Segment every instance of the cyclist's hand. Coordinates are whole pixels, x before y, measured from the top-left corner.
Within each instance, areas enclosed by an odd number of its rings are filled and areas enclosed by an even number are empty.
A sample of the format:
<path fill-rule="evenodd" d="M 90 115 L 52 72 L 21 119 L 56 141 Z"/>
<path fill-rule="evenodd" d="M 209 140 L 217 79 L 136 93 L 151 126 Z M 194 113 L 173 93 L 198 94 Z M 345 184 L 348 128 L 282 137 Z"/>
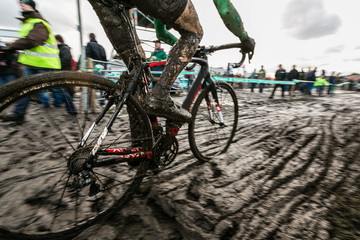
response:
<path fill-rule="evenodd" d="M 250 60 L 251 60 L 253 56 L 255 47 L 255 43 L 256 44 L 254 39 L 250 37 L 248 37 L 248 39 L 242 42 L 241 52 L 240 50 L 240 52 L 244 54 L 248 54 L 249 61 Z"/>

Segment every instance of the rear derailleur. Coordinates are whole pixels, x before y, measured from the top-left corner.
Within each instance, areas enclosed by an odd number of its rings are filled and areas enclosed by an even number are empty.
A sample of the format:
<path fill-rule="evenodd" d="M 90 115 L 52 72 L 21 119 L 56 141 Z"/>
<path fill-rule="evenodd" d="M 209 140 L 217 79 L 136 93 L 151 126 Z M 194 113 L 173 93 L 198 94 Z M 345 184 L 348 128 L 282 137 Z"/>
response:
<path fill-rule="evenodd" d="M 88 196 L 93 196 L 97 194 L 97 193 L 101 191 L 99 184 L 96 183 L 96 178 L 93 173 L 91 167 L 87 167 L 87 166 L 86 162 L 90 152 L 91 148 L 85 147 L 86 148 L 81 148 L 77 150 L 71 155 L 67 161 L 68 162 L 68 166 L 69 172 L 72 177 L 72 181 L 71 186 L 75 189 L 80 189 L 90 185 Z"/>

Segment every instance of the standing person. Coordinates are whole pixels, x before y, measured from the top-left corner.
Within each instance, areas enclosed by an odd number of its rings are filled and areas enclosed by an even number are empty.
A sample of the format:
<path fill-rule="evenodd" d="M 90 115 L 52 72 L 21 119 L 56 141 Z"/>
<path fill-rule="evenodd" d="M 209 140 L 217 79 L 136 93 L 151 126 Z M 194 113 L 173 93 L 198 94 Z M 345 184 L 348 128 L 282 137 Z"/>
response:
<path fill-rule="evenodd" d="M 265 66 L 261 65 L 261 68 L 258 73 L 258 79 L 263 80 L 267 79 L 266 78 L 266 70 L 265 72 L 264 67 Z M 262 93 L 263 91 L 263 89 L 265 85 L 264 83 L 260 83 L 259 86 L 259 92 Z"/>
<path fill-rule="evenodd" d="M 317 77 L 315 82 L 314 85 L 316 87 L 318 95 L 321 96 L 323 92 L 324 86 L 328 86 L 329 85 L 325 78 L 325 75 L 320 75 L 322 76 Z"/>
<path fill-rule="evenodd" d="M 6 48 L 6 44 L 4 42 L 0 41 L 0 86 L 9 82 L 15 79 L 16 78 L 15 73 L 16 75 L 16 69 L 15 64 L 16 66 L 15 59 L 15 54 L 10 52 L 2 52 L 3 49 Z"/>
<path fill-rule="evenodd" d="M 94 60 L 100 60 L 98 61 L 106 62 L 107 60 L 105 50 L 102 45 L 101 45 L 97 42 L 96 37 L 94 33 L 90 33 L 89 36 L 90 41 L 87 43 L 86 50 L 86 58 L 90 58 Z M 100 92 L 101 98 L 100 103 L 101 105 L 105 105 L 105 100 L 103 96 L 103 92 L 101 90 Z M 103 66 L 104 69 L 106 69 L 106 63 L 96 63 L 96 61 L 95 61 L 95 65 L 99 65 Z M 103 77 L 105 73 L 101 72 L 97 72 L 96 74 Z"/>
<path fill-rule="evenodd" d="M 258 77 L 258 75 L 256 70 L 255 68 L 250 77 L 250 79 L 257 79 Z M 251 92 L 254 92 L 254 88 L 255 88 L 257 84 L 255 83 L 251 83 L 250 87 L 251 85 Z"/>
<path fill-rule="evenodd" d="M 166 60 L 167 56 L 167 55 L 163 48 L 161 48 L 161 42 L 160 40 L 156 40 L 154 41 L 155 45 L 154 52 L 152 52 L 150 57 L 150 61 L 159 61 Z"/>
<path fill-rule="evenodd" d="M 21 0 L 19 1 L 22 12 L 23 18 L 19 20 L 23 22 L 20 32 L 20 39 L 17 40 L 9 46 L 8 50 L 24 50 L 19 55 L 18 62 L 25 65 L 25 76 L 50 71 L 56 69 L 61 69 L 61 65 L 59 55 L 59 50 L 54 37 L 51 32 L 51 27 L 49 24 L 36 9 L 36 3 L 32 0 Z M 14 110 L 13 115 L 4 116 L 3 121 L 14 121 L 20 124 L 24 121 L 25 114 L 29 104 L 31 97 L 29 96 L 19 100 Z M 46 108 L 49 106 L 48 98 L 45 92 L 39 93 L 40 100 Z"/>
<path fill-rule="evenodd" d="M 305 89 L 304 91 L 306 84 L 307 83 L 301 82 L 300 82 L 298 86 L 298 90 L 303 93 L 305 93 Z M 305 78 L 305 73 L 303 68 L 301 68 L 301 72 L 300 70 L 298 80 L 304 80 Z"/>
<path fill-rule="evenodd" d="M 61 70 L 72 70 L 72 55 L 70 49 L 70 48 L 66 43 L 65 45 L 64 40 L 62 36 L 58 34 L 54 36 L 58 45 L 59 50 L 59 54 L 61 63 Z"/>
<path fill-rule="evenodd" d="M 167 56 L 167 55 L 163 48 L 161 48 L 161 41 L 159 40 L 155 40 L 154 43 L 155 45 L 154 50 L 151 54 L 150 58 L 148 58 L 148 61 L 161 61 L 166 60 Z M 164 65 L 160 65 L 162 66 L 155 66 L 151 68 L 151 71 L 158 71 L 162 72 L 164 68 Z M 157 81 L 159 78 L 161 74 L 162 73 L 155 73 L 151 75 L 155 78 L 154 81 Z"/>
<path fill-rule="evenodd" d="M 333 92 L 335 88 L 335 84 L 337 84 L 337 76 L 335 76 L 335 72 L 334 70 L 329 78 L 329 81 L 330 85 L 328 86 L 328 90 L 327 94 L 329 94 L 333 93 Z"/>
<path fill-rule="evenodd" d="M 290 71 L 288 76 L 288 80 L 292 81 L 294 80 L 298 80 L 299 78 L 299 73 L 297 69 L 296 70 L 296 65 L 293 65 L 293 67 L 291 71 Z M 299 84 L 300 83 L 296 83 L 296 85 L 291 85 L 290 88 L 290 92 L 289 94 L 290 96 L 293 95 L 294 91 L 298 88 Z"/>
<path fill-rule="evenodd" d="M 310 95 L 312 94 L 312 89 L 314 85 L 314 83 L 316 80 L 316 75 L 317 67 L 314 67 L 314 70 L 310 70 L 309 68 L 309 72 L 306 75 L 306 80 L 311 82 L 308 82 L 307 85 L 307 94 Z"/>
<path fill-rule="evenodd" d="M 323 69 L 321 75 L 321 76 L 326 77 L 326 71 L 327 70 Z"/>
<path fill-rule="evenodd" d="M 96 37 L 94 33 L 90 33 L 89 36 L 90 41 L 87 43 L 86 50 L 86 57 L 89 58 L 106 62 L 107 60 L 105 50 L 102 45 L 101 45 L 97 42 Z M 104 67 L 106 67 L 106 64 L 103 63 Z"/>
<path fill-rule="evenodd" d="M 73 103 L 72 99 L 74 95 L 75 92 L 73 87 L 66 87 L 65 91 L 61 88 L 52 88 L 51 90 L 53 94 L 54 102 L 54 106 L 57 107 L 61 107 L 63 102 L 65 102 L 66 109 L 69 114 L 77 112 Z M 72 56 L 70 51 L 70 47 L 64 43 L 64 40 L 62 36 L 58 34 L 59 35 L 55 35 L 55 38 L 58 45 L 61 64 L 61 70 L 72 70 Z"/>
<path fill-rule="evenodd" d="M 286 80 L 286 70 L 282 68 L 282 67 L 281 63 L 278 67 L 278 69 L 275 74 L 275 80 L 279 81 L 283 81 Z M 268 98 L 272 99 L 274 96 L 276 90 L 279 85 L 282 89 L 282 97 L 285 97 L 285 85 L 283 84 L 275 84 L 275 85 L 272 92 L 271 96 Z"/>

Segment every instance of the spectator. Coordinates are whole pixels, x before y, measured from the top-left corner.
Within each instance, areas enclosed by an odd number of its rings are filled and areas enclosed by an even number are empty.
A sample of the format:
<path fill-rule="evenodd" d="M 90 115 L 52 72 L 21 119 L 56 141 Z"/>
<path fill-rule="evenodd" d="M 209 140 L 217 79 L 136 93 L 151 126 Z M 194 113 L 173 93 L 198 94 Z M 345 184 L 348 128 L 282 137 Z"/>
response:
<path fill-rule="evenodd" d="M 299 73 L 297 69 L 296 70 L 296 65 L 293 65 L 293 69 L 289 72 L 288 79 L 291 81 L 300 79 L 299 78 Z M 291 85 L 290 88 L 290 92 L 289 94 L 290 96 L 293 95 L 294 91 L 298 88 L 298 84 L 300 83 L 296 83 L 296 85 Z"/>
<path fill-rule="evenodd" d="M 321 76 L 326 77 L 326 72 L 323 68 L 321 75 Z"/>
<path fill-rule="evenodd" d="M 250 79 L 257 79 L 258 77 L 258 75 L 256 70 L 255 68 L 250 77 Z M 250 86 L 251 88 L 251 92 L 254 92 L 254 88 L 255 88 L 257 84 L 255 83 L 251 83 Z"/>
<path fill-rule="evenodd" d="M 97 42 L 96 37 L 94 33 L 90 33 L 89 36 L 90 41 L 87 43 L 86 50 L 86 57 L 95 60 L 103 61 L 106 62 L 107 60 L 105 50 L 102 45 L 101 45 Z M 104 67 L 105 68 L 106 68 L 106 64 L 105 63 L 101 63 Z"/>
<path fill-rule="evenodd" d="M 7 47 L 5 43 L 0 41 L 0 86 L 9 82 L 15 79 L 16 69 L 15 54 L 10 52 L 2 52 L 3 49 Z"/>
<path fill-rule="evenodd" d="M 302 82 L 300 82 L 298 86 L 298 90 L 303 93 L 305 93 L 306 83 Z M 304 80 L 305 78 L 305 73 L 302 67 L 301 70 L 299 73 L 298 81 L 299 80 Z"/>
<path fill-rule="evenodd" d="M 46 72 L 55 69 L 60 69 L 61 65 L 59 57 L 59 51 L 54 37 L 51 33 L 51 27 L 49 24 L 36 9 L 36 3 L 32 0 L 20 0 L 19 2 L 22 10 L 22 14 L 24 18 L 20 19 L 23 23 L 20 32 L 20 38 L 10 45 L 8 49 L 11 50 L 27 50 L 19 54 L 18 62 L 26 66 L 25 75 L 29 75 Z M 7 115 L 2 117 L 4 121 L 14 121 L 20 124 L 24 121 L 26 111 L 30 102 L 31 97 L 29 96 L 19 100 L 14 110 L 12 115 Z M 49 107 L 49 102 L 46 93 L 40 91 L 39 95 L 40 101 L 43 103 L 44 107 Z"/>
<path fill-rule="evenodd" d="M 335 84 L 337 84 L 337 76 L 335 76 L 335 73 L 334 70 L 329 78 L 329 83 L 330 83 L 329 85 L 327 94 L 329 94 L 333 93 L 333 92 L 335 88 Z"/>
<path fill-rule="evenodd" d="M 57 42 L 60 53 L 59 53 L 61 64 L 61 70 L 71 70 L 73 69 L 72 56 L 70 51 L 70 47 L 64 43 L 64 38 L 60 35 L 55 35 L 56 42 Z M 69 93 L 71 97 L 72 98 L 64 98 L 63 95 L 62 89 L 58 88 L 53 88 L 52 91 L 54 99 L 54 106 L 57 107 L 61 107 L 64 100 L 70 101 L 69 102 L 69 103 L 65 101 L 65 106 L 67 107 L 68 113 L 72 106 L 73 106 L 72 99 L 74 96 L 75 92 L 74 87 L 67 86 L 66 90 L 68 94 Z"/>
<path fill-rule="evenodd" d="M 98 65 L 102 68 L 105 69 L 107 67 L 105 62 L 107 61 L 105 50 L 102 45 L 101 45 L 97 42 L 96 37 L 94 33 L 90 33 L 89 35 L 90 43 L 89 41 L 86 47 L 86 58 L 90 58 L 94 60 L 95 64 L 95 66 Z M 105 99 L 103 95 L 103 91 L 101 89 L 100 94 L 101 98 L 100 103 L 101 105 L 105 105 Z M 96 74 L 103 77 L 104 76 L 104 72 L 99 72 L 99 70 Z M 96 62 L 96 60 L 100 61 L 102 62 Z"/>
<path fill-rule="evenodd" d="M 282 81 L 286 80 L 286 70 L 282 68 L 282 65 L 280 64 L 278 69 L 275 74 L 275 80 L 280 81 Z M 272 99 L 274 96 L 276 90 L 279 85 L 282 89 L 282 97 L 285 97 L 285 93 L 284 95 L 285 89 L 285 85 L 283 84 L 275 84 L 275 85 L 272 92 L 271 96 L 268 98 Z"/>
<path fill-rule="evenodd" d="M 266 70 L 265 72 L 264 67 L 265 66 L 261 65 L 261 68 L 258 73 L 258 79 L 261 80 L 265 80 L 266 78 Z M 259 86 L 259 92 L 262 93 L 263 91 L 263 89 L 265 85 L 264 83 L 260 83 Z"/>
<path fill-rule="evenodd" d="M 314 70 L 311 71 L 309 68 L 309 72 L 306 75 L 306 80 L 311 82 L 308 82 L 307 84 L 307 94 L 310 95 L 312 94 L 312 89 L 314 85 L 314 83 L 316 80 L 316 75 L 317 67 L 314 67 Z"/>
<path fill-rule="evenodd" d="M 318 77 L 315 82 L 314 85 L 317 89 L 317 92 L 319 96 L 321 96 L 323 91 L 324 86 L 328 86 L 329 85 L 326 80 L 324 75 L 322 75 Z"/>
<path fill-rule="evenodd" d="M 153 53 L 152 51 L 150 58 L 148 58 L 148 61 L 161 61 L 166 60 L 167 56 L 167 55 L 162 47 L 161 49 L 161 41 L 159 40 L 155 40 L 154 42 L 155 44 L 155 48 Z M 164 65 L 160 65 L 162 66 L 156 66 L 151 68 L 151 71 L 157 71 L 162 72 L 164 68 Z M 156 73 L 154 74 L 151 75 L 156 79 L 153 80 L 157 81 L 161 74 L 162 73 Z"/>
<path fill-rule="evenodd" d="M 64 40 L 62 36 L 58 34 L 59 35 L 55 35 L 55 38 L 58 45 L 59 50 L 59 54 L 61 63 L 61 70 L 72 70 L 72 57 L 71 53 L 70 48 L 67 44 L 64 43 Z"/>

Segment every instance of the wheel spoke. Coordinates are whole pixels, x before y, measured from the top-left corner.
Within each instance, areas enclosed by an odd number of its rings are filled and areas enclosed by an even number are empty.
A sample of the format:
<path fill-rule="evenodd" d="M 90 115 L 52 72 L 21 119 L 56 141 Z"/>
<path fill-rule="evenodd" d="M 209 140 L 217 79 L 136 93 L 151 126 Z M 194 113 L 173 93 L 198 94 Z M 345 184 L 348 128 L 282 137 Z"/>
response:
<path fill-rule="evenodd" d="M 236 130 L 238 113 L 238 107 L 235 93 L 230 85 L 221 82 L 216 84 L 216 89 L 221 110 L 224 120 L 225 127 L 221 124 L 221 119 L 214 100 L 209 86 L 202 91 L 194 104 L 192 111 L 192 115 L 195 116 L 189 126 L 189 140 L 191 149 L 197 158 L 202 161 L 206 161 L 218 154 L 226 151 L 230 144 Z M 210 114 L 208 111 L 208 103 L 210 103 L 212 114 L 212 118 L 210 118 Z"/>
<path fill-rule="evenodd" d="M 60 237 L 77 235 L 80 231 L 125 205 L 134 191 L 140 184 L 146 173 L 148 165 L 148 161 L 140 161 L 138 167 L 131 167 L 125 162 L 93 168 L 94 176 L 86 174 L 93 171 L 85 169 L 85 162 L 91 150 L 111 117 L 110 113 L 104 114 L 103 119 L 98 123 L 86 142 L 85 146 L 79 147 L 79 142 L 89 127 L 89 119 L 93 117 L 87 109 L 81 108 L 83 93 L 78 91 L 85 87 L 93 91 L 97 100 L 101 89 L 109 96 L 119 86 L 96 75 L 71 72 L 57 72 L 31 76 L 19 79 L 10 84 L 7 92 L 0 91 L 0 110 L 5 98 L 12 104 L 0 111 L 0 115 L 11 113 L 16 106 L 18 100 L 26 94 L 32 94 L 36 91 L 46 91 L 50 88 L 49 97 L 54 92 L 50 89 L 63 87 L 62 94 L 63 101 L 61 106 L 45 109 L 38 103 L 30 102 L 24 123 L 16 125 L 6 122 L 0 122 L 0 151 L 2 160 L 0 166 L 0 239 L 18 239 L 16 232 L 31 232 L 35 239 L 50 239 L 47 234 Z M 130 97 L 124 106 L 124 110 L 115 118 L 112 128 L 108 133 L 102 144 L 101 149 L 113 146 L 117 148 L 130 148 L 135 140 L 138 147 L 145 151 L 151 151 L 153 140 L 151 126 L 148 118 L 135 98 Z M 70 104 L 72 100 L 77 109 L 77 117 L 71 116 L 64 106 Z M 68 98 L 63 89 L 75 86 L 76 90 L 73 99 Z M 102 156 L 98 154 L 93 161 L 105 161 L 116 156 Z M 97 185 L 103 186 L 99 190 L 90 188 Z M 134 133 L 130 131 L 131 127 L 140 131 Z M 91 191 L 96 195 L 88 196 Z M 100 109 L 95 104 L 93 108 Z M 131 119 L 128 112 L 132 112 Z"/>

